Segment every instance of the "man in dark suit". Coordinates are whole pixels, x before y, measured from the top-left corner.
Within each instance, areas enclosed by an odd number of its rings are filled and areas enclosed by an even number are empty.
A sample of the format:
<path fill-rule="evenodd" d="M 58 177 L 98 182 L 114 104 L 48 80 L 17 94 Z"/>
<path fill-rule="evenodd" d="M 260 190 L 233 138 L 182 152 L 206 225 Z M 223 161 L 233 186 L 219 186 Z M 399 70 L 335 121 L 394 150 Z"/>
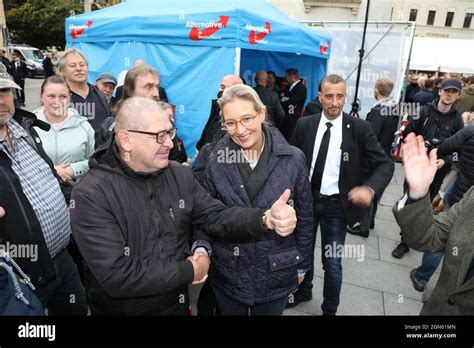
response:
<path fill-rule="evenodd" d="M 19 100 L 20 106 L 25 106 L 25 79 L 28 75 L 28 72 L 26 64 L 23 60 L 20 59 L 20 54 L 15 51 L 12 55 L 12 63 L 11 61 L 12 74 L 15 83 L 21 87 L 21 90 L 19 90 Z"/>
<path fill-rule="evenodd" d="M 285 138 L 289 141 L 290 140 L 297 121 L 301 117 L 307 95 L 307 90 L 299 76 L 298 70 L 294 68 L 286 69 L 286 77 L 288 84 L 284 92 L 284 96 L 281 100 L 282 105 L 285 112 L 285 119 L 280 129 Z"/>
<path fill-rule="evenodd" d="M 344 249 L 347 224 L 353 225 L 359 219 L 361 207 L 368 207 L 374 199 L 381 196 L 385 188 L 389 184 L 395 167 L 376 139 L 368 122 L 348 115 L 342 111 L 346 98 L 346 87 L 344 79 L 337 75 L 328 75 L 321 81 L 321 90 L 318 94 L 323 108 L 323 113 L 302 118 L 298 121 L 290 143 L 301 149 L 306 156 L 313 196 L 315 221 L 314 236 L 320 223 L 321 227 L 322 260 L 324 272 L 324 301 L 321 307 L 324 315 L 336 315 L 342 282 L 342 274 L 341 259 L 345 256 Z M 302 301 L 312 300 L 312 284 L 314 269 L 309 269 L 297 292 L 289 296 L 288 308 Z M 314 265 L 314 253 L 311 264 Z M 315 241 L 311 249 L 314 250 Z"/>
<path fill-rule="evenodd" d="M 278 97 L 277 93 L 266 88 L 267 78 L 267 73 L 264 71 L 258 71 L 255 77 L 256 87 L 254 88 L 263 103 L 266 107 L 266 112 L 267 118 L 265 119 L 278 128 L 282 123 L 285 117 L 285 113 L 282 107 Z"/>

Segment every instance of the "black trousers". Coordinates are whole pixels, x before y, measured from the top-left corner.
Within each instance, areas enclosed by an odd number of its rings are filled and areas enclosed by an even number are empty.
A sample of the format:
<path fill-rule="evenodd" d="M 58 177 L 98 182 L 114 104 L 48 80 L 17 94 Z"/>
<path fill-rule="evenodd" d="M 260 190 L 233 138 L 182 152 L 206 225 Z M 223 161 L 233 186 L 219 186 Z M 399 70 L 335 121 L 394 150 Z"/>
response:
<path fill-rule="evenodd" d="M 87 306 L 85 290 L 80 280 L 76 265 L 65 248 L 53 259 L 56 272 L 56 277 L 45 284 L 37 287 L 35 292 L 42 303 L 48 310 L 48 315 L 87 315 L 88 310 Z"/>
<path fill-rule="evenodd" d="M 14 78 L 14 82 L 20 86 L 22 90 L 18 90 L 19 102 L 21 104 L 25 103 L 25 87 L 24 89 L 25 83 L 25 79 L 23 78 Z"/>

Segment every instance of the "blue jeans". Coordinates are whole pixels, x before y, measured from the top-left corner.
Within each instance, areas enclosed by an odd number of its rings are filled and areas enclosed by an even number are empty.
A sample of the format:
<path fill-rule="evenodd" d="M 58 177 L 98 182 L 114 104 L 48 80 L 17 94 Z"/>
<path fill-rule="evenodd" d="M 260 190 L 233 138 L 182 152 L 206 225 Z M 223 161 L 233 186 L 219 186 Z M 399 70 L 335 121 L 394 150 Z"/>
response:
<path fill-rule="evenodd" d="M 251 305 L 243 304 L 232 299 L 226 295 L 219 289 L 213 286 L 213 289 L 221 315 L 228 316 L 280 316 L 282 315 L 288 300 L 288 296 L 269 302 Z"/>
<path fill-rule="evenodd" d="M 432 253 L 428 252 L 424 252 L 422 260 L 422 264 L 417 268 L 416 273 L 416 279 L 421 283 L 426 285 L 438 267 L 444 253 L 445 252 L 438 252 Z"/>
<path fill-rule="evenodd" d="M 421 283 L 425 285 L 427 284 L 432 276 L 435 272 L 439 265 L 442 259 L 443 253 L 445 252 L 442 251 L 433 253 L 428 252 L 424 252 L 422 260 L 422 264 L 417 268 L 416 273 L 416 279 Z M 449 188 L 447 194 L 452 194 L 454 186 L 452 183 Z M 450 206 L 446 202 L 446 206 L 444 208 L 444 212 L 448 213 Z M 448 199 L 445 197 L 446 201 Z"/>
<path fill-rule="evenodd" d="M 299 288 L 302 293 L 310 293 L 313 286 L 312 282 L 314 275 L 314 249 L 318 225 L 321 225 L 321 239 L 322 261 L 324 273 L 324 285 L 323 294 L 324 300 L 321 306 L 324 313 L 336 313 L 339 303 L 339 299 L 342 283 L 342 271 L 341 258 L 337 253 L 337 249 L 344 246 L 346 234 L 346 221 L 342 204 L 340 199 L 324 199 L 314 201 L 314 241 L 312 247 L 313 252 L 311 262 L 311 268 L 307 272 L 303 281 Z M 336 250 L 333 249 L 336 245 Z"/>

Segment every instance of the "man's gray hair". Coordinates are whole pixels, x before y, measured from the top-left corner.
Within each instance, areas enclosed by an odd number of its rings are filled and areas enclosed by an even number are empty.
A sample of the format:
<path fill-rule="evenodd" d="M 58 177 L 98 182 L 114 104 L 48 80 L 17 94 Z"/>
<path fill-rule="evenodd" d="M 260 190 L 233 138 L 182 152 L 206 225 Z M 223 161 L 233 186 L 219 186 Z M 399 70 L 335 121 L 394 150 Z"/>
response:
<path fill-rule="evenodd" d="M 84 54 L 79 50 L 75 48 L 71 48 L 67 50 L 66 50 L 64 54 L 61 57 L 58 62 L 57 69 L 57 74 L 62 76 L 64 72 L 66 64 L 66 59 L 68 55 L 75 54 L 80 55 L 84 60 L 87 66 L 88 66 L 88 61 Z"/>

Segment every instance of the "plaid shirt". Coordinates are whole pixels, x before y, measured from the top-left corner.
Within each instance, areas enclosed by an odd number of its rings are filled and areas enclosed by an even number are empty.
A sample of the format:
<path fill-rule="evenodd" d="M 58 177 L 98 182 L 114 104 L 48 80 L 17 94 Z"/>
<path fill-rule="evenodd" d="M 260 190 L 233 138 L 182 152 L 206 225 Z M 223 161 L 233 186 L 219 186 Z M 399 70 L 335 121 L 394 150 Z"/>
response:
<path fill-rule="evenodd" d="M 48 165 L 31 145 L 27 142 L 25 138 L 31 136 L 12 118 L 8 123 L 8 129 L 15 151 L 12 153 L 7 144 L 6 140 L 0 142 L 0 151 L 5 152 L 12 162 L 12 169 L 19 178 L 23 191 L 32 206 L 41 226 L 45 241 L 49 250 L 51 257 L 55 256 L 69 243 L 70 233 L 70 215 L 64 198 L 60 189 L 58 181 Z"/>

